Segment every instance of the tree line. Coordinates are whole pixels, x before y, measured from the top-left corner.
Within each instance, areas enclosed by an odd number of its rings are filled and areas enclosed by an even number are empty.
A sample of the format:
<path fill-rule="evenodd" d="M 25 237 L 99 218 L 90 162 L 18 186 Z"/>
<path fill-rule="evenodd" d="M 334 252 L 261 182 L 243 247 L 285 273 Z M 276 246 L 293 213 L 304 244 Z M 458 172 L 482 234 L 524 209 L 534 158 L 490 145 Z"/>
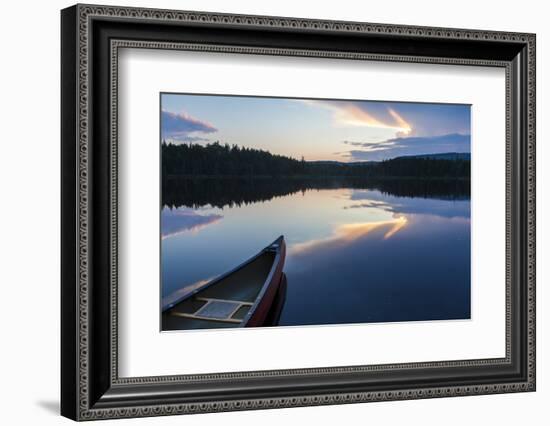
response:
<path fill-rule="evenodd" d="M 335 162 L 309 162 L 271 153 L 267 151 L 252 148 L 240 147 L 236 145 L 221 144 L 217 142 L 205 145 L 195 144 L 169 144 L 162 142 L 162 172 L 163 178 L 178 176 L 185 177 L 215 176 L 220 177 L 274 177 L 297 176 L 306 177 L 341 176 L 366 177 L 461 178 L 470 178 L 470 161 L 463 159 L 446 160 L 421 157 L 401 157 L 379 162 L 347 163 Z"/>

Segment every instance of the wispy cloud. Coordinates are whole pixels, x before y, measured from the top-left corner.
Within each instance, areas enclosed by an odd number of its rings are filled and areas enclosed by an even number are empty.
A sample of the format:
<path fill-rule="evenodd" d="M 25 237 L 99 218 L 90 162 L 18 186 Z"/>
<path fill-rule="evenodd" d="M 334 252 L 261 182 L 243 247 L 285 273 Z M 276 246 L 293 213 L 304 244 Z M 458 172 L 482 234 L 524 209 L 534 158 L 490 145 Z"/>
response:
<path fill-rule="evenodd" d="M 162 140 L 168 140 L 176 142 L 185 142 L 206 141 L 210 140 L 203 135 L 217 132 L 219 130 L 210 123 L 191 116 L 184 112 L 177 113 L 165 110 L 162 110 L 161 115 L 161 136 Z"/>
<path fill-rule="evenodd" d="M 406 155 L 431 154 L 450 152 L 460 152 L 458 153 L 470 152 L 470 135 L 466 134 L 453 133 L 444 135 L 418 137 L 400 137 L 378 142 L 343 141 L 343 143 L 361 149 L 352 149 L 341 156 L 359 161 L 378 161 Z"/>
<path fill-rule="evenodd" d="M 334 121 L 337 125 L 352 127 L 365 127 L 395 130 L 397 136 L 404 136 L 410 134 L 413 129 L 412 124 L 394 109 L 385 105 L 362 102 L 346 101 L 308 100 L 302 100 L 306 104 L 332 110 Z"/>

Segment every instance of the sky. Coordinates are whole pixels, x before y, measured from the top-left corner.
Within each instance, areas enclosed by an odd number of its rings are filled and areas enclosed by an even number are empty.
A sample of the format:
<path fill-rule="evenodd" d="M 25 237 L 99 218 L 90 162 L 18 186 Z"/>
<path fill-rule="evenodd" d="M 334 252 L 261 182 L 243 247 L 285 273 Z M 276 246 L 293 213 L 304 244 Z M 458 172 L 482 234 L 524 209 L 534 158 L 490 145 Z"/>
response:
<path fill-rule="evenodd" d="M 401 156 L 453 152 L 470 153 L 470 105 L 395 102 L 383 101 L 304 99 L 209 95 L 175 94 L 161 94 L 161 140 L 174 144 L 189 143 L 207 144 L 217 142 L 266 150 L 272 153 L 310 161 L 330 160 L 346 162 L 361 161 L 378 161 Z"/>

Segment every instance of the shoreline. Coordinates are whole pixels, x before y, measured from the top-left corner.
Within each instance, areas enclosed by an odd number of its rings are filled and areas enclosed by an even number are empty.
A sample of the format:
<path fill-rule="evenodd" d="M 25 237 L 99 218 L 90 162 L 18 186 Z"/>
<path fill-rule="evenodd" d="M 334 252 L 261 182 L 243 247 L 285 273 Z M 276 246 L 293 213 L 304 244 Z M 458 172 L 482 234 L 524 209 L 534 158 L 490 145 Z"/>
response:
<path fill-rule="evenodd" d="M 284 176 L 280 175 L 200 175 L 178 174 L 171 174 L 166 176 L 162 176 L 162 179 L 235 179 L 245 179 L 249 180 L 256 179 L 279 179 L 283 180 L 302 179 L 307 179 L 311 180 L 320 179 L 357 179 L 377 181 L 378 180 L 415 180 L 436 181 L 445 180 L 449 181 L 454 180 L 468 181 L 472 178 L 463 176 L 455 177 L 428 177 L 406 176 L 372 176 L 350 175 L 325 175 L 321 176 L 301 175 L 288 175 Z"/>

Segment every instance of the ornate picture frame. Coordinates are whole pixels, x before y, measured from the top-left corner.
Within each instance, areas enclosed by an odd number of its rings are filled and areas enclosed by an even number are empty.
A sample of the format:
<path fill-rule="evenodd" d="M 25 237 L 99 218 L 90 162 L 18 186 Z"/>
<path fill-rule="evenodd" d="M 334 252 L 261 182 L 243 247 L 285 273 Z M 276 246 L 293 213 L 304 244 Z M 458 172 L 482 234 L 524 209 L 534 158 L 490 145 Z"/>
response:
<path fill-rule="evenodd" d="M 61 12 L 62 86 L 61 156 L 62 162 L 62 234 L 61 335 L 62 339 L 61 414 L 75 420 L 85 420 L 241 410 L 530 391 L 535 391 L 535 34 L 347 22 L 86 5 L 76 5 Z M 506 356 L 502 358 L 370 365 L 145 377 L 118 377 L 117 269 L 118 249 L 117 121 L 118 59 L 119 48 L 149 49 L 184 50 L 286 56 L 500 67 L 506 71 L 506 207 Z"/>

